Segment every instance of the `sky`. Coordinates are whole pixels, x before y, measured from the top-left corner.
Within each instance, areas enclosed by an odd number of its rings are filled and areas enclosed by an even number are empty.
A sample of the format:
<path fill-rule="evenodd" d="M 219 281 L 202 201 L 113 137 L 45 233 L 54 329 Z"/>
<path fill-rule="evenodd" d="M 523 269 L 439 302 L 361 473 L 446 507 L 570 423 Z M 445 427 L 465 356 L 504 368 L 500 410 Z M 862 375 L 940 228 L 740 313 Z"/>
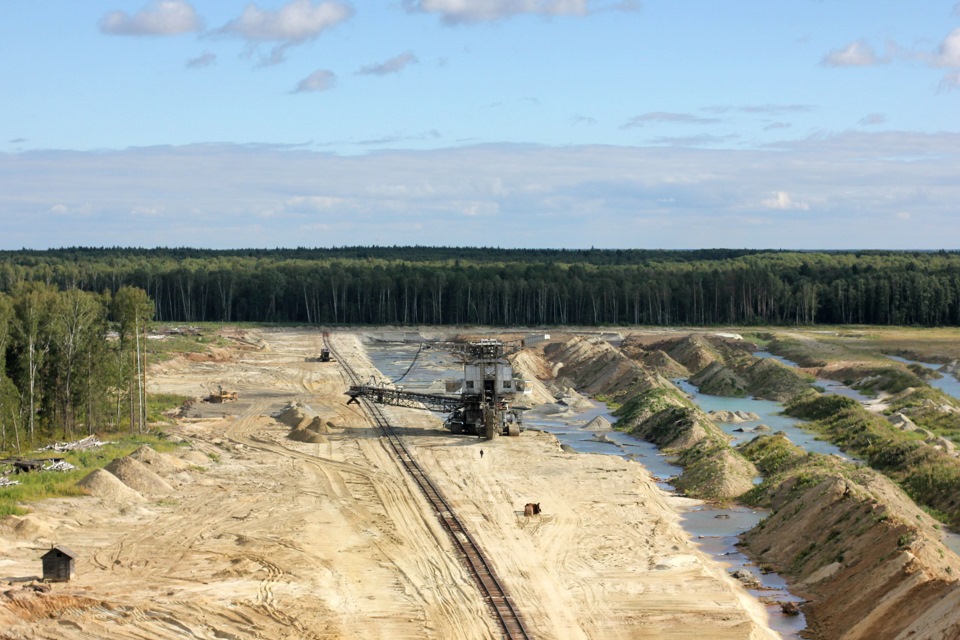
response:
<path fill-rule="evenodd" d="M 15 0 L 4 3 L 0 27 L 0 249 L 88 246 L 243 248 L 420 245 L 552 248 L 960 249 L 960 3 L 956 0 L 726 0 L 258 0 Z"/>

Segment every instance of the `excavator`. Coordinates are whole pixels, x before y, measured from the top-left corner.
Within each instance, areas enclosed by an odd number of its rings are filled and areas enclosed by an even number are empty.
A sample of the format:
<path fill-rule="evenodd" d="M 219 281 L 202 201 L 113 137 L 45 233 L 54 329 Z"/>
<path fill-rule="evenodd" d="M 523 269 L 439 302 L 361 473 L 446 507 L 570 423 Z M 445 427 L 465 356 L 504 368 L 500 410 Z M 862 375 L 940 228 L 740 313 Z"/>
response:
<path fill-rule="evenodd" d="M 520 349 L 521 343 L 507 343 L 493 339 L 484 339 L 477 342 L 422 342 L 422 347 L 447 349 L 463 356 L 464 370 L 460 388 L 456 395 L 443 395 L 407 391 L 382 384 L 351 386 L 346 393 L 350 398 L 347 404 L 359 402 L 360 397 L 381 404 L 431 410 L 449 414 L 444 424 L 451 433 L 473 435 L 490 440 L 500 435 L 517 436 L 522 430 L 522 408 L 513 406 L 513 401 L 527 389 L 524 379 L 514 376 L 512 366 L 507 356 Z"/>

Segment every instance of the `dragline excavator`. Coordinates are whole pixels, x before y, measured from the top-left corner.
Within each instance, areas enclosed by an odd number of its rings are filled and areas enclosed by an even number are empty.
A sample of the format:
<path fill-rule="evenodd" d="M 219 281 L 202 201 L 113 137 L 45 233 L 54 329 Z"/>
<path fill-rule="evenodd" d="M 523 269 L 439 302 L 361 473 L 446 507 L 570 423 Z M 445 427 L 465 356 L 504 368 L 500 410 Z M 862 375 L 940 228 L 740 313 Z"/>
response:
<path fill-rule="evenodd" d="M 449 414 L 443 425 L 453 433 L 474 435 L 488 439 L 501 435 L 517 436 L 522 429 L 521 409 L 512 406 L 513 401 L 526 390 L 525 381 L 513 375 L 513 368 L 506 356 L 519 349 L 521 343 L 505 343 L 499 340 L 485 339 L 478 342 L 465 343 L 447 342 L 423 342 L 422 346 L 439 347 L 462 354 L 464 359 L 463 379 L 458 395 L 441 395 L 407 391 L 382 385 L 352 385 L 347 392 L 351 403 L 357 402 L 360 397 L 382 404 L 431 410 Z"/>

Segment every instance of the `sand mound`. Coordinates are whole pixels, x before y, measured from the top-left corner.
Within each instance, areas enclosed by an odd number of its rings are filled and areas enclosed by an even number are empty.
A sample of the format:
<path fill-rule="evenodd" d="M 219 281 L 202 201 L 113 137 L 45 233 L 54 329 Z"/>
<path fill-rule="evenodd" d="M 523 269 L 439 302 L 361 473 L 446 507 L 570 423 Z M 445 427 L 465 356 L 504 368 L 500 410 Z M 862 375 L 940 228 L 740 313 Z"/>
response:
<path fill-rule="evenodd" d="M 86 490 L 92 495 L 110 502 L 121 503 L 135 503 L 144 501 L 143 496 L 133 489 L 122 482 L 118 477 L 103 469 L 97 469 L 89 474 L 78 483 L 80 487 Z"/>
<path fill-rule="evenodd" d="M 171 475 L 184 470 L 189 466 L 188 463 L 182 461 L 172 456 L 157 452 L 148 446 L 144 445 L 139 448 L 129 456 L 139 461 L 154 471 L 161 475 Z"/>
<path fill-rule="evenodd" d="M 329 422 L 325 422 L 317 415 L 304 429 L 320 434 L 326 434 L 331 433 L 331 428 L 335 428 L 334 424 Z"/>
<path fill-rule="evenodd" d="M 53 528 L 45 522 L 33 515 L 18 516 L 10 515 L 0 520 L 0 532 L 19 540 L 26 540 L 40 538 L 49 538 L 53 533 Z"/>
<path fill-rule="evenodd" d="M 191 465 L 202 466 L 209 465 L 211 461 L 210 457 L 200 451 L 192 450 L 185 453 L 180 457 L 183 461 Z"/>
<path fill-rule="evenodd" d="M 701 393 L 720 396 L 742 396 L 746 395 L 747 382 L 718 360 L 707 365 L 694 376 L 689 379 L 690 383 L 698 387 Z"/>
<path fill-rule="evenodd" d="M 753 412 L 743 411 L 714 410 L 707 413 L 711 419 L 718 422 L 735 423 L 755 421 L 760 419 L 759 415 Z"/>
<path fill-rule="evenodd" d="M 311 419 L 307 417 L 305 412 L 306 406 L 300 403 L 293 403 L 284 408 L 280 413 L 275 416 L 278 421 L 290 427 L 295 429 L 310 423 Z"/>
<path fill-rule="evenodd" d="M 665 352 L 661 350 L 655 350 L 645 354 L 642 360 L 643 364 L 655 370 L 661 375 L 667 378 L 684 378 L 689 377 L 690 373 L 688 369 L 672 358 Z"/>
<path fill-rule="evenodd" d="M 326 443 L 329 441 L 325 436 L 310 429 L 294 429 L 288 434 L 288 438 L 295 441 L 307 443 Z"/>
<path fill-rule="evenodd" d="M 692 373 L 697 373 L 715 361 L 718 357 L 712 346 L 702 335 L 691 335 L 681 340 L 668 350 L 667 354 L 676 362 L 682 365 Z"/>
<path fill-rule="evenodd" d="M 589 431 L 608 431 L 612 429 L 611 423 L 602 416 L 597 416 L 589 422 L 582 428 Z"/>
<path fill-rule="evenodd" d="M 165 494 L 174 492 L 173 487 L 153 471 L 137 460 L 129 457 L 123 457 L 115 460 L 104 468 L 116 476 L 126 485 L 144 494 Z"/>

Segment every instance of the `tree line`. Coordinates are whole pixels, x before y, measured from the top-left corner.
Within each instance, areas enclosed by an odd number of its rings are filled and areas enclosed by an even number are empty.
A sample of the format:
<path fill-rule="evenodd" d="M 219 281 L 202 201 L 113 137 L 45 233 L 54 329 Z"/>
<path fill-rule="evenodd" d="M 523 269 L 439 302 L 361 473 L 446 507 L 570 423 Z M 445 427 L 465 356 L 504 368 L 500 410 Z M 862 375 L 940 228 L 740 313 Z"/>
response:
<path fill-rule="evenodd" d="M 82 248 L 0 252 L 0 291 L 11 291 L 25 283 L 38 282 L 64 290 L 117 293 L 123 286 L 141 288 L 156 304 L 156 320 L 171 322 L 269 322 L 335 325 L 366 324 L 606 325 L 815 324 L 863 324 L 937 326 L 960 324 L 960 254 L 953 252 L 800 252 L 733 250 L 669 251 L 637 250 L 530 250 L 487 248 L 347 247 L 326 249 L 239 250 Z"/>
<path fill-rule="evenodd" d="M 63 289 L 48 283 L 26 280 L 0 294 L 0 451 L 21 451 L 56 437 L 67 438 L 127 426 L 132 430 L 143 431 L 146 426 L 145 357 L 145 330 L 154 313 L 153 303 L 142 289 L 122 285 L 116 292 L 95 293 L 74 287 Z"/>

